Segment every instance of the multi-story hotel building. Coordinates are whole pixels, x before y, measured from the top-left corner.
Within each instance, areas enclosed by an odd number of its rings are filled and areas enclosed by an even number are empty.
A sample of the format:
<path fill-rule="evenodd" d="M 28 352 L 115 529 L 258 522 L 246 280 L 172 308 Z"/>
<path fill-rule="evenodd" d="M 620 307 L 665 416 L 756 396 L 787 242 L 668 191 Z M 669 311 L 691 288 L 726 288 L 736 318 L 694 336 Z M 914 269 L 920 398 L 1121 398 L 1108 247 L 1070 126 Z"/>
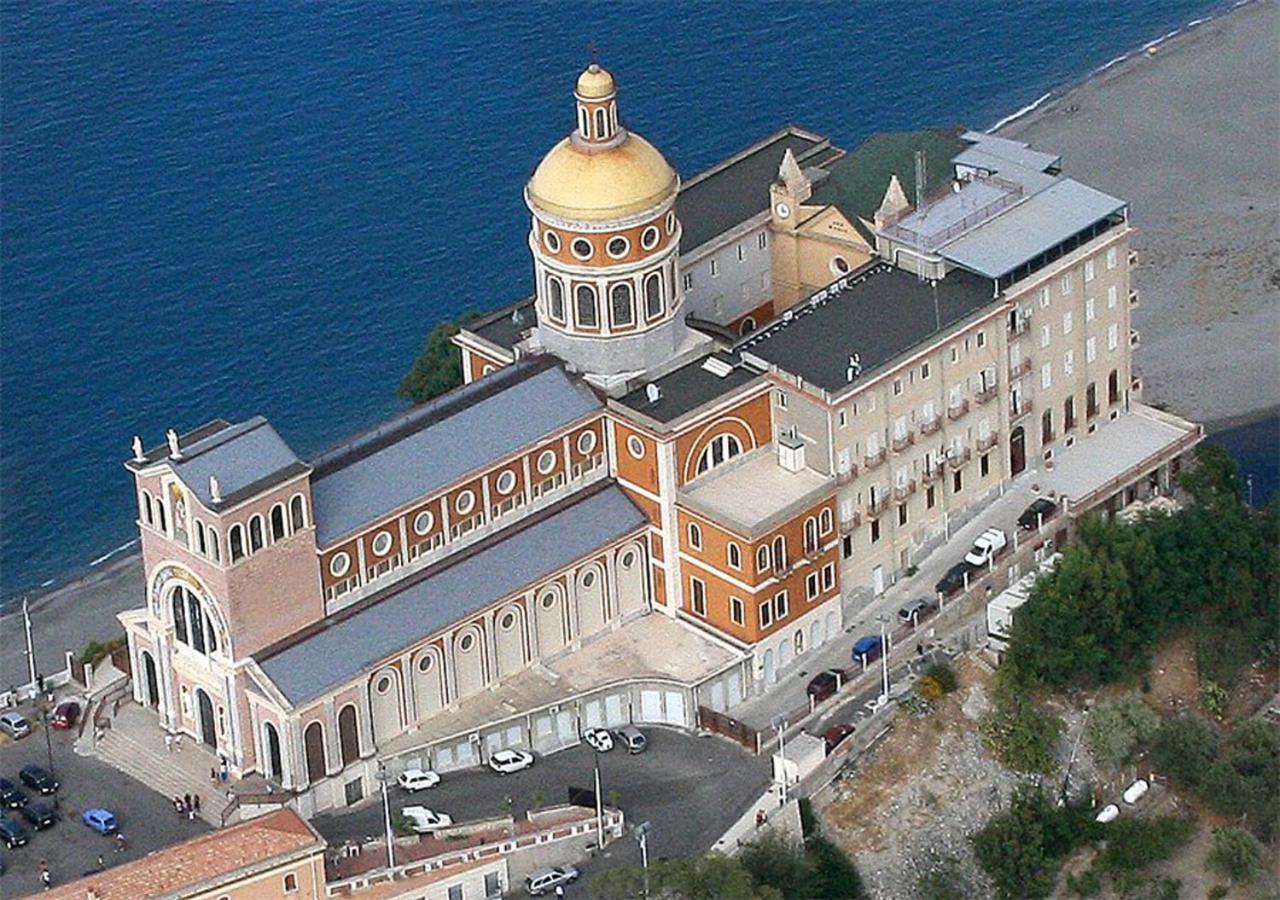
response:
<path fill-rule="evenodd" d="M 623 125 L 613 77 L 593 64 L 576 82 L 574 131 L 546 155 L 525 187 L 535 279 L 533 295 L 476 322 L 456 336 L 467 384 L 309 461 L 298 458 L 266 420 L 216 421 L 148 450 L 136 438 L 132 460 L 148 589 L 145 606 L 121 616 L 130 638 L 136 700 L 222 755 L 235 775 L 258 773 L 297 793 L 308 810 L 352 802 L 367 794 L 376 759 L 465 767 L 501 746 L 553 749 L 576 741 L 582 727 L 631 720 L 693 726 L 698 706 L 729 710 L 844 632 L 847 618 L 928 553 L 1005 484 L 1095 433 L 1137 418 L 1127 205 L 1062 175 L 1058 157 L 979 132 L 879 136 L 849 155 L 815 133 L 786 127 L 684 184 L 658 150 Z M 1186 442 L 1159 444 L 1124 479 L 1165 478 Z M 913 204 L 898 175 L 924 169 L 938 188 Z"/>

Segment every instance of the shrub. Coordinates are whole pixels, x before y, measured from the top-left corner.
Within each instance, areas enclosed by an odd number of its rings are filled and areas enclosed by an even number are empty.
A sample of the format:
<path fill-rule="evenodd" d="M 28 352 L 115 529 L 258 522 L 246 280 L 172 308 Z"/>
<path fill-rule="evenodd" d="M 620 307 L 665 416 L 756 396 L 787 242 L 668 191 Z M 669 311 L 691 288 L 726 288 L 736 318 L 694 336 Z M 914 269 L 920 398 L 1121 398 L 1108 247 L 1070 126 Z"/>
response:
<path fill-rule="evenodd" d="M 1023 785 L 1016 790 L 1008 810 L 993 817 L 973 839 L 976 858 L 996 886 L 998 896 L 1004 900 L 1046 897 L 1055 885 L 1057 863 L 1069 853 L 1098 836 L 1100 827 L 1095 823 L 1086 807 L 1078 806 L 1055 807 L 1041 786 Z"/>
<path fill-rule="evenodd" d="M 395 814 L 392 819 L 392 825 L 393 831 L 396 836 L 405 837 L 412 836 L 415 832 L 410 820 L 401 814 Z"/>
<path fill-rule="evenodd" d="M 916 682 L 914 686 L 914 690 L 919 696 L 932 703 L 940 699 L 944 693 L 944 688 L 936 679 L 927 674 L 920 677 Z"/>
<path fill-rule="evenodd" d="M 1230 698 L 1228 692 L 1213 680 L 1205 680 L 1200 686 L 1198 693 L 1198 699 L 1201 706 L 1212 715 L 1219 717 L 1226 711 Z"/>
<path fill-rule="evenodd" d="M 974 895 L 955 858 L 947 857 L 937 869 L 924 874 L 917 880 L 916 893 L 920 900 L 965 900 Z"/>
<path fill-rule="evenodd" d="M 401 399 L 417 403 L 425 402 L 462 384 L 463 380 L 460 351 L 450 340 L 460 329 L 479 317 L 479 313 L 472 311 L 464 313 L 456 322 L 439 322 L 426 337 L 423 349 L 398 387 L 397 394 Z"/>
<path fill-rule="evenodd" d="M 801 896 L 830 898 L 834 900 L 857 900 L 865 895 L 861 876 L 853 862 L 839 847 L 822 837 L 814 837 L 807 842 L 807 853 L 811 867 L 811 875 L 805 891 L 800 894 L 792 894 L 784 890 L 784 896 Z"/>
<path fill-rule="evenodd" d="M 1225 827 L 1214 831 L 1212 846 L 1207 857 L 1208 865 L 1236 882 L 1246 882 L 1255 878 L 1262 866 L 1263 848 L 1256 838 L 1246 830 L 1236 827 Z"/>
<path fill-rule="evenodd" d="M 985 746 L 1003 764 L 1013 770 L 1026 773 L 1048 773 L 1054 769 L 1053 750 L 1065 729 L 1061 719 L 1038 709 L 1031 700 L 1007 689 L 996 691 L 995 708 L 980 720 L 979 727 Z"/>
<path fill-rule="evenodd" d="M 1188 819 L 1170 816 L 1157 818 L 1124 818 L 1108 825 L 1106 831 L 1106 846 L 1099 858 L 1100 865 L 1109 872 L 1137 871 L 1152 863 L 1167 859 L 1190 840 L 1195 830 L 1194 822 Z"/>
<path fill-rule="evenodd" d="M 757 886 L 774 889 L 784 898 L 800 898 L 821 897 L 836 900 L 854 900 L 863 896 L 862 879 L 852 861 L 835 845 L 820 836 L 814 836 L 802 845 L 777 832 L 768 832 L 742 850 L 738 858 Z"/>
<path fill-rule="evenodd" d="M 941 685 L 944 693 L 950 693 L 958 689 L 958 678 L 953 668 L 944 662 L 931 664 L 923 674 L 934 679 Z"/>
<path fill-rule="evenodd" d="M 1114 766 L 1127 762 L 1138 745 L 1149 741 L 1160 727 L 1160 716 L 1144 704 L 1137 694 L 1130 693 L 1121 697 L 1101 701 L 1090 714 L 1086 730 L 1086 741 L 1095 759 Z"/>
<path fill-rule="evenodd" d="M 1101 876 L 1095 868 L 1091 868 L 1085 872 L 1078 875 L 1069 875 L 1066 881 L 1066 887 L 1072 894 L 1082 897 L 1094 896 L 1101 893 L 1103 885 Z"/>
<path fill-rule="evenodd" d="M 819 827 L 818 822 L 814 814 L 812 800 L 808 797 L 801 797 L 798 802 L 798 808 L 803 836 L 807 838 L 818 833 Z"/>

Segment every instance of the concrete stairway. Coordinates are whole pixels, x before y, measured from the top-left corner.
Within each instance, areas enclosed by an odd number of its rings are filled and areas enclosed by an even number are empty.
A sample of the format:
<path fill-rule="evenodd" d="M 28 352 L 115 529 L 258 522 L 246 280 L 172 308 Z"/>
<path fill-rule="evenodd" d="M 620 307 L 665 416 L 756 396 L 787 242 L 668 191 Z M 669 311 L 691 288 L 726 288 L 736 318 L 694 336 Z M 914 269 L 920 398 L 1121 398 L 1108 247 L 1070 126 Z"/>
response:
<path fill-rule="evenodd" d="M 188 794 L 198 794 L 201 802 L 201 817 L 215 827 L 223 826 L 222 815 L 229 804 L 225 787 L 213 785 L 208 777 L 209 769 L 207 755 L 187 744 L 182 750 L 169 753 L 162 751 L 158 754 L 151 748 L 130 736 L 126 730 L 109 728 L 96 743 L 97 754 L 106 762 L 170 799 Z"/>

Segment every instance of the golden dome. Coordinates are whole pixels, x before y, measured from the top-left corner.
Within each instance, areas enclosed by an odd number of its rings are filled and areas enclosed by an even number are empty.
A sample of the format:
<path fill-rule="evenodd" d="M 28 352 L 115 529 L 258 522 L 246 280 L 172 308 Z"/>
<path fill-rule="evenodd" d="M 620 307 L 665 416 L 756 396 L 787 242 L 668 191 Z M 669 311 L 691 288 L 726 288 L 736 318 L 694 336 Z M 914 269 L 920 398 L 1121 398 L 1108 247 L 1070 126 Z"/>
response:
<path fill-rule="evenodd" d="M 677 175 L 660 152 L 638 135 L 627 133 L 618 145 L 602 147 L 580 146 L 567 136 L 546 155 L 533 174 L 527 188 L 530 202 L 538 208 L 568 219 L 583 221 L 594 221 L 618 218 L 652 208 L 674 193 L 677 187 Z"/>
<path fill-rule="evenodd" d="M 615 93 L 615 85 L 613 77 L 609 72 L 595 63 L 591 63 L 580 75 L 577 81 L 576 92 L 579 97 L 586 100 L 597 100 L 606 98 Z"/>

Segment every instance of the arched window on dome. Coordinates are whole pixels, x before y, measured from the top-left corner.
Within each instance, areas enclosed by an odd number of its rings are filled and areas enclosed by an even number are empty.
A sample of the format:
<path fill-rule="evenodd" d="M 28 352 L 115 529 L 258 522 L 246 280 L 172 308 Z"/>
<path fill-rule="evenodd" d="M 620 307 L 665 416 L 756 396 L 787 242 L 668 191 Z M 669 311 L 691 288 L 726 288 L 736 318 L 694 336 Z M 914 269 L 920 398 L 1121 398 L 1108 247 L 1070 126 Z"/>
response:
<path fill-rule="evenodd" d="M 587 110 L 580 106 L 579 109 L 579 128 L 581 135 L 585 138 L 590 138 L 589 123 L 589 116 Z"/>
<path fill-rule="evenodd" d="M 565 301 L 563 284 L 558 277 L 548 276 L 547 280 L 548 314 L 551 319 L 558 322 L 563 322 L 565 318 Z"/>
<path fill-rule="evenodd" d="M 616 284 L 611 288 L 611 314 L 613 327 L 626 327 L 634 324 L 634 314 L 632 302 L 632 289 L 630 284 L 624 282 Z"/>
<path fill-rule="evenodd" d="M 608 133 L 605 110 L 599 106 L 595 111 L 596 134 L 598 139 L 604 139 L 608 137 Z"/>
<path fill-rule="evenodd" d="M 596 291 L 592 285 L 578 285 L 575 292 L 576 304 L 576 321 L 579 326 L 591 328 L 598 328 L 599 322 Z"/>
<path fill-rule="evenodd" d="M 659 317 L 662 313 L 663 308 L 662 285 L 662 273 L 653 273 L 646 278 L 645 285 L 645 295 L 646 317 L 652 319 Z"/>

